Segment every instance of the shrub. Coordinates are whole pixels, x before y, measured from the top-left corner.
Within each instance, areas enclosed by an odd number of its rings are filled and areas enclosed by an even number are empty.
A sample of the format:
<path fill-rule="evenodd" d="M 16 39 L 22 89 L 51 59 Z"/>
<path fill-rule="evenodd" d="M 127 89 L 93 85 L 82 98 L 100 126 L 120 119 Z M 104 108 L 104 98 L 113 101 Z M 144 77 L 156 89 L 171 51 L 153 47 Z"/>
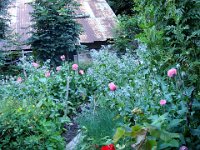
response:
<path fill-rule="evenodd" d="M 60 113 L 59 114 L 59 109 L 63 109 L 61 106 L 48 99 L 39 100 L 43 102 L 42 104 L 37 103 L 37 104 L 31 101 L 33 99 L 29 99 L 29 104 L 25 106 L 22 102 L 16 99 L 6 99 L 5 101 L 1 101 L 0 118 L 0 138 L 1 136 L 0 145 L 0 149 L 6 149 L 4 150 L 15 149 L 64 149 L 65 145 L 64 139 L 60 136 L 63 130 L 64 123 Z"/>
<path fill-rule="evenodd" d="M 37 0 L 33 2 L 32 1 L 31 5 L 33 8 L 32 18 L 34 23 L 32 27 L 33 27 L 32 37 L 30 39 L 31 48 L 33 49 L 33 52 L 37 59 L 39 59 L 45 61 L 50 58 L 52 65 L 59 64 L 60 60 L 59 56 L 64 55 L 69 56 L 69 52 L 71 52 L 77 50 L 78 48 L 76 45 L 78 41 L 80 31 L 80 27 L 76 21 L 74 20 L 75 16 L 75 12 L 73 11 L 77 8 L 78 4 L 74 2 L 74 0 L 67 1 L 63 0 L 53 0 L 49 1 L 47 0 L 39 1 L 41 0 Z"/>
<path fill-rule="evenodd" d="M 10 5 L 11 0 L 2 0 L 4 1 L 0 1 L 0 39 L 5 39 L 6 33 L 8 27 L 8 23 L 9 19 L 7 10 L 8 8 L 9 3 Z"/>
<path fill-rule="evenodd" d="M 114 42 L 115 40 L 114 46 L 119 53 L 123 54 L 127 52 L 135 53 L 135 51 L 138 47 L 138 43 L 135 38 L 135 35 L 140 33 L 140 30 L 138 26 L 137 25 L 137 20 L 131 16 L 128 16 L 124 15 L 122 16 L 118 16 L 119 23 L 118 24 L 114 31 L 115 35 L 115 37 Z"/>

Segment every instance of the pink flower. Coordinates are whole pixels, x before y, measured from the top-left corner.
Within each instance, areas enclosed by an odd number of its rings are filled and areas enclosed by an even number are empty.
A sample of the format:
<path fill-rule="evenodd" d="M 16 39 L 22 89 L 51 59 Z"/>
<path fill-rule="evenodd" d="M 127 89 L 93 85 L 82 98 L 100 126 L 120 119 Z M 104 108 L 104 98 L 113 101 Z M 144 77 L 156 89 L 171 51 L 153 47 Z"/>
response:
<path fill-rule="evenodd" d="M 79 74 L 83 75 L 84 74 L 84 70 L 79 70 Z"/>
<path fill-rule="evenodd" d="M 49 77 L 50 76 L 50 72 L 48 71 L 45 72 L 45 77 Z"/>
<path fill-rule="evenodd" d="M 111 91 L 115 91 L 117 87 L 116 86 L 113 82 L 109 83 L 108 85 Z"/>
<path fill-rule="evenodd" d="M 78 69 L 78 65 L 77 64 L 73 64 L 72 66 L 72 70 L 77 70 Z"/>
<path fill-rule="evenodd" d="M 162 99 L 161 101 L 160 99 L 160 105 L 162 106 L 166 104 L 166 100 Z"/>
<path fill-rule="evenodd" d="M 56 69 L 56 71 L 60 71 L 61 70 L 61 66 L 57 66 Z"/>
<path fill-rule="evenodd" d="M 38 68 L 40 65 L 37 63 L 33 62 L 32 65 L 36 68 Z"/>
<path fill-rule="evenodd" d="M 60 60 L 65 61 L 65 55 L 63 55 L 59 57 L 62 59 Z"/>
<path fill-rule="evenodd" d="M 176 75 L 177 75 L 177 70 L 175 68 L 171 68 L 173 69 L 168 70 L 167 75 L 172 78 L 173 77 Z"/>
<path fill-rule="evenodd" d="M 179 150 L 187 150 L 189 149 L 185 146 L 181 146 Z"/>
<path fill-rule="evenodd" d="M 17 78 L 17 83 L 21 83 L 22 82 L 22 78 L 20 77 Z"/>

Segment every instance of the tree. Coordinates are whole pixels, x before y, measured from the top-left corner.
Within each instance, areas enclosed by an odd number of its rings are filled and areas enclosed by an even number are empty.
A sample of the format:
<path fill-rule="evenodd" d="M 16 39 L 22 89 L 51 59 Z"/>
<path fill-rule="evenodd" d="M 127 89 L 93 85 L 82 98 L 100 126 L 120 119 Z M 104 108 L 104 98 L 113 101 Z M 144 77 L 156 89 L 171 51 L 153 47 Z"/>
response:
<path fill-rule="evenodd" d="M 5 39 L 6 32 L 8 27 L 8 24 L 7 24 L 9 20 L 8 17 L 7 8 L 8 10 L 8 5 L 10 4 L 11 0 L 1 0 L 0 3 L 0 39 Z"/>
<path fill-rule="evenodd" d="M 107 0 L 107 1 L 113 10 L 116 15 L 122 14 L 131 15 L 133 12 L 133 8 L 132 10 L 133 6 L 133 0 Z"/>
<path fill-rule="evenodd" d="M 34 24 L 32 26 L 33 30 L 31 38 L 29 40 L 31 47 L 36 58 L 45 61 L 49 58 L 51 60 L 51 64 L 54 65 L 58 64 L 60 61 L 60 56 L 63 55 L 69 56 L 69 52 L 71 52 L 77 49 L 77 46 L 76 46 L 80 31 L 80 25 L 74 20 L 75 18 L 75 14 L 74 10 L 78 7 L 78 5 L 75 1 L 71 0 L 36 0 L 30 4 L 33 6 L 32 20 Z"/>

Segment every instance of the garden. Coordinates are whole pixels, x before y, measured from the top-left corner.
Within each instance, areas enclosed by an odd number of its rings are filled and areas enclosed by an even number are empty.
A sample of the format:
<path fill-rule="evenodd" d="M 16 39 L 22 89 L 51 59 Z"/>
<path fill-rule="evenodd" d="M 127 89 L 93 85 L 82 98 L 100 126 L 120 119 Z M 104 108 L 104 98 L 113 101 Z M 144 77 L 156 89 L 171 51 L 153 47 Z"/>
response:
<path fill-rule="evenodd" d="M 84 47 L 77 45 L 78 36 L 81 32 L 81 27 L 74 19 L 74 9 L 80 5 L 71 0 L 46 0 L 40 1 L 36 0 L 30 4 L 34 9 L 32 16 L 34 21 L 32 35 L 28 41 L 33 51 L 30 55 L 22 55 L 16 63 L 12 65 L 15 71 L 10 70 L 11 65 L 7 65 L 10 60 L 6 60 L 11 54 L 0 53 L 0 68 L 1 72 L 0 89 L 0 150 L 27 150 L 31 149 L 36 150 L 141 150 L 200 150 L 200 31 L 199 27 L 200 21 L 200 0 L 135 0 L 131 2 L 112 0 L 107 1 L 118 14 L 119 21 L 115 30 L 114 44 L 90 51 L 91 61 L 86 63 L 78 63 L 68 60 L 69 53 L 75 50 L 84 51 Z M 0 40 L 12 39 L 9 30 L 9 15 L 7 11 L 10 0 L 0 1 Z M 69 145 L 76 139 L 75 144 Z M 10 71 L 5 75 L 5 70 Z"/>

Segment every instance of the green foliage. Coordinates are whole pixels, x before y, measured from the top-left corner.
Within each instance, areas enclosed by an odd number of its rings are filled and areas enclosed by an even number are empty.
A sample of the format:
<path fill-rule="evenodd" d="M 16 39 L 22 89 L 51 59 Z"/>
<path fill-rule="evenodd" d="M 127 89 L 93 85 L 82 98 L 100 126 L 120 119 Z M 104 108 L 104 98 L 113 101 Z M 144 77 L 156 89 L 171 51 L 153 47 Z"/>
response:
<path fill-rule="evenodd" d="M 137 20 L 134 18 L 130 16 L 126 16 L 124 15 L 122 16 L 118 16 L 119 23 L 115 29 L 115 37 L 114 42 L 115 40 L 114 46 L 118 52 L 119 51 L 121 53 L 129 52 L 134 53 L 138 46 L 138 42 L 135 39 L 135 35 L 140 33 L 140 30 L 138 26 L 137 25 Z"/>
<path fill-rule="evenodd" d="M 119 119 L 116 119 L 115 116 L 115 112 L 112 112 L 105 108 L 89 108 L 89 110 L 86 109 L 78 116 L 77 121 L 85 134 L 86 134 L 87 138 L 84 140 L 86 140 L 88 145 L 90 146 L 95 145 L 103 145 L 111 141 L 112 137 L 114 134 L 115 128 L 117 127 L 117 123 L 119 123 Z"/>
<path fill-rule="evenodd" d="M 181 1 L 141 1 L 135 0 L 135 10 L 138 12 L 135 18 L 138 20 L 138 26 L 141 28 L 142 32 L 136 36 L 138 40 L 147 45 L 147 50 L 140 54 L 150 70 L 154 68 L 158 69 L 158 74 L 162 75 L 171 67 L 175 67 L 179 68 L 182 72 L 181 74 L 183 77 L 181 81 L 176 80 L 177 88 L 182 90 L 182 94 L 180 93 L 179 97 L 185 100 L 186 104 L 184 104 L 185 110 L 179 111 L 181 115 L 184 111 L 185 112 L 187 123 L 186 128 L 184 132 L 185 139 L 187 144 L 188 142 L 192 149 L 198 144 L 199 146 L 198 137 L 191 132 L 195 129 L 197 129 L 200 123 L 198 119 L 197 119 L 200 113 L 198 109 L 194 109 L 199 102 L 199 93 L 200 89 L 199 82 L 200 69 L 199 62 L 200 54 L 199 35 L 199 31 L 200 15 L 198 10 L 200 9 L 200 5 L 199 1 L 194 0 L 194 1 L 187 0 Z M 190 96 L 188 96 L 186 91 L 190 91 Z M 192 140 L 195 144 L 191 144 Z"/>
<path fill-rule="evenodd" d="M 87 132 L 83 132 L 83 139 L 78 149 L 95 149 L 95 144 L 109 144 L 115 142 L 116 149 L 130 149 L 131 145 L 136 148 L 141 147 L 145 148 L 170 149 L 176 148 L 185 145 L 190 149 L 199 148 L 199 122 L 198 118 L 199 108 L 199 93 L 195 93 L 197 89 L 194 85 L 187 86 L 187 73 L 181 65 L 176 65 L 170 66 L 167 68 L 176 67 L 177 71 L 177 75 L 171 78 L 167 76 L 167 70 L 159 70 L 159 65 L 151 64 L 146 57 L 148 50 L 146 46 L 140 45 L 136 56 L 129 54 L 122 55 L 120 59 L 116 53 L 111 53 L 106 50 L 94 51 L 91 54 L 93 62 L 83 75 L 78 74 L 78 70 L 72 70 L 71 65 L 64 61 L 60 71 L 55 71 L 48 62 L 44 65 L 36 68 L 26 61 L 22 60 L 22 68 L 24 68 L 27 75 L 24 77 L 22 82 L 16 82 L 16 78 L 2 81 L 0 87 L 0 98 L 3 102 L 9 100 L 18 100 L 23 108 L 30 108 L 32 104 L 39 108 L 44 107 L 46 113 L 52 113 L 57 116 L 59 113 L 62 117 L 65 111 L 70 116 L 75 113 L 77 108 L 84 103 L 89 106 L 89 110 L 85 110 L 80 116 L 82 116 L 82 122 L 80 121 L 81 127 L 85 126 Z M 117 131 L 113 141 L 111 140 L 112 136 L 112 130 L 117 129 L 116 123 L 112 122 L 116 118 L 122 118 L 120 121 L 120 127 Z M 117 87 L 115 91 L 110 91 L 108 84 L 113 81 Z M 168 102 L 163 106 L 159 103 L 162 98 Z M 45 77 L 46 71 L 50 71 L 50 77 Z M 67 80 L 69 76 L 69 87 L 67 90 Z M 65 121 L 69 119 L 68 117 L 61 119 Z M 54 105 L 47 108 L 46 105 Z M 69 92 L 67 98 L 67 91 Z"/>
<path fill-rule="evenodd" d="M 124 1 L 118 0 L 107 0 L 109 4 L 113 10 L 116 15 L 120 14 L 124 14 L 129 15 L 133 13 L 133 12 L 132 8 L 134 3 L 133 2 L 132 0 L 122 0 Z"/>
<path fill-rule="evenodd" d="M 63 118 L 62 119 L 60 112 L 59 114 L 59 109 L 64 109 L 60 105 L 50 100 L 44 98 L 39 101 L 43 101 L 43 104 L 41 105 L 36 104 L 34 99 L 29 99 L 25 99 L 22 101 L 27 100 L 28 105 L 25 106 L 20 100 L 14 99 L 6 99 L 5 101 L 1 101 L 0 112 L 0 138 L 1 136 L 0 145 L 0 149 L 10 150 L 11 149 L 64 149 L 65 145 L 64 139 L 60 136 L 63 131 L 64 122 L 62 122 Z"/>
<path fill-rule="evenodd" d="M 184 138 L 181 139 L 181 143 L 188 146 L 192 149 L 199 148 L 200 146 L 198 132 L 200 123 L 198 117 L 200 114 L 199 108 L 200 90 L 199 82 L 200 68 L 199 64 L 200 52 L 199 26 L 200 20 L 200 13 L 199 15 L 200 4 L 198 0 L 189 1 L 191 0 L 177 1 L 173 0 L 169 1 L 151 0 L 134 0 L 134 9 L 135 13 L 132 18 L 133 22 L 132 25 L 138 27 L 140 32 L 131 39 L 130 37 L 124 38 L 119 38 L 118 42 L 127 40 L 127 41 L 136 39 L 141 43 L 140 48 L 136 51 L 142 65 L 141 65 L 137 75 L 136 75 L 134 88 L 137 92 L 135 96 L 135 101 L 134 106 L 136 106 L 135 110 L 139 110 L 144 113 L 143 115 L 135 116 L 136 123 L 143 124 L 146 122 L 150 123 L 148 118 L 144 116 L 151 116 L 153 112 L 159 114 L 162 112 L 155 104 L 150 102 L 149 98 L 155 102 L 155 98 L 161 99 L 163 97 L 169 101 L 171 108 L 167 107 L 170 117 L 173 123 L 166 126 L 170 130 L 174 132 L 182 133 Z M 178 74 L 173 80 L 169 80 L 166 76 L 167 71 L 171 68 L 175 68 L 178 70 Z M 129 25 L 130 21 L 126 21 L 125 24 Z M 134 30 L 128 34 L 135 33 L 135 30 Z M 142 108 L 144 104 L 146 107 Z M 195 135 L 194 131 L 197 131 Z"/>
<path fill-rule="evenodd" d="M 77 9 L 78 5 L 74 0 L 64 1 L 66 0 L 53 0 L 49 1 L 47 0 L 39 1 L 41 0 L 37 0 L 31 3 L 32 8 L 33 6 L 32 21 L 35 23 L 32 25 L 33 29 L 32 36 L 29 40 L 35 56 L 38 59 L 45 61 L 50 58 L 52 65 L 59 64 L 60 60 L 59 56 L 64 55 L 69 56 L 69 53 L 78 49 L 78 46 L 76 45 L 78 41 L 80 31 L 80 27 L 78 23 L 74 20 L 75 16 L 75 9 Z"/>
<path fill-rule="evenodd" d="M 119 59 L 115 54 L 104 51 L 96 52 L 92 53 L 93 61 L 93 66 L 88 71 L 87 76 L 90 76 L 90 82 L 93 82 L 92 86 L 97 88 L 93 92 L 93 97 L 96 101 L 96 105 L 100 107 L 110 107 L 110 110 L 118 110 L 118 115 L 124 119 L 125 127 L 138 125 L 146 127 L 148 124 L 152 125 L 161 132 L 169 134 L 178 133 L 181 137 L 169 142 L 175 143 L 177 144 L 166 144 L 166 143 L 163 136 L 158 136 L 152 135 L 158 141 L 156 145 L 158 148 L 161 147 L 169 148 L 173 146 L 180 147 L 182 144 L 192 148 L 199 145 L 198 135 L 194 133 L 194 131 L 198 130 L 199 123 L 197 117 L 199 107 L 197 98 L 194 102 L 193 108 L 194 116 L 188 112 L 188 103 L 192 97 L 195 89 L 193 86 L 188 87 L 183 84 L 185 79 L 184 71 L 182 71 L 180 66 L 177 66 L 177 76 L 173 78 L 169 78 L 166 71 L 164 71 L 164 76 L 160 75 L 161 70 L 157 70 L 156 66 L 147 67 L 150 65 L 147 60 L 143 59 L 143 54 L 147 51 L 145 47 L 141 46 L 136 53 L 140 56 L 140 60 L 134 60 L 134 56 L 126 54 Z M 123 138 L 123 142 L 119 141 L 119 147 L 124 147 L 128 148 L 137 138 L 130 140 L 130 137 Z M 109 91 L 108 83 L 113 82 L 117 85 L 117 91 Z M 166 99 L 167 103 L 164 107 L 159 104 L 161 99 Z M 159 119 L 163 114 L 167 114 L 163 119 Z M 190 141 L 192 138 L 194 142 L 194 146 Z M 193 131 L 194 135 L 190 135 L 190 131 Z M 189 127 L 188 124 L 192 125 L 194 128 Z M 152 136 L 147 136 L 150 140 Z M 191 120 L 192 117 L 195 120 Z"/>
<path fill-rule="evenodd" d="M 151 150 L 152 149 L 162 149 L 174 147 L 179 147 L 179 143 L 180 135 L 176 133 L 172 133 L 167 131 L 164 129 L 162 124 L 167 118 L 166 119 L 167 114 L 165 114 L 163 115 L 155 118 L 158 120 L 153 120 L 155 119 L 154 117 L 151 124 L 146 124 L 143 126 L 139 125 L 135 125 L 130 128 L 125 129 L 121 127 L 119 128 L 117 128 L 117 130 L 113 138 L 113 139 L 115 143 L 119 141 L 122 138 L 126 137 L 130 137 L 131 138 L 128 143 L 125 144 L 127 145 L 123 145 L 126 147 L 131 145 L 131 147 L 138 150 L 141 149 Z M 134 145 L 133 143 L 134 141 Z"/>
<path fill-rule="evenodd" d="M 0 39 L 5 39 L 7 29 L 8 25 L 8 21 L 9 19 L 7 10 L 8 8 L 9 3 L 10 5 L 11 0 L 3 0 L 1 1 L 0 2 Z"/>

